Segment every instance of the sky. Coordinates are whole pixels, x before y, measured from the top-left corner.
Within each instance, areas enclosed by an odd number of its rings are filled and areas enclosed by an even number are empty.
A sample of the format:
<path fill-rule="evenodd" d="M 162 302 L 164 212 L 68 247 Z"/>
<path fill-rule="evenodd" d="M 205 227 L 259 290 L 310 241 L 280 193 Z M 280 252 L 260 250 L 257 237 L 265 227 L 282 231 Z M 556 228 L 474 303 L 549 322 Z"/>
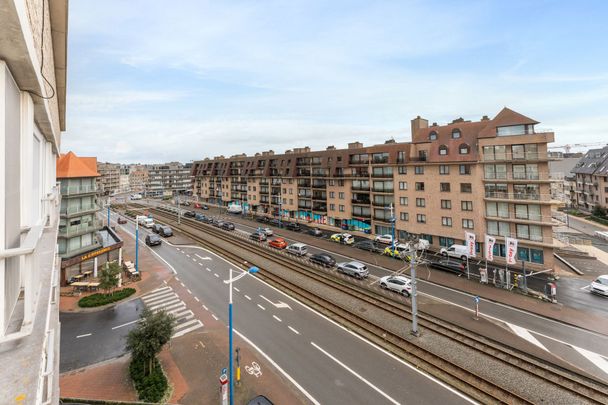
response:
<path fill-rule="evenodd" d="M 393 138 L 399 142 L 410 141 L 410 120 L 418 115 L 441 125 L 460 117 L 478 121 L 484 114 L 493 117 L 506 106 L 540 122 L 537 127 L 555 131 L 555 145 L 608 141 L 608 1 L 560 1 L 538 0 L 512 1 L 337 1 L 240 1 L 80 0 L 69 2 L 67 129 L 62 139 L 62 152 L 73 151 L 80 156 L 97 156 L 98 160 L 124 163 L 187 162 L 208 157 L 273 150 L 279 154 L 291 148 L 308 146 L 317 151 L 332 145 L 342 149 L 355 140 L 371 146 Z"/>

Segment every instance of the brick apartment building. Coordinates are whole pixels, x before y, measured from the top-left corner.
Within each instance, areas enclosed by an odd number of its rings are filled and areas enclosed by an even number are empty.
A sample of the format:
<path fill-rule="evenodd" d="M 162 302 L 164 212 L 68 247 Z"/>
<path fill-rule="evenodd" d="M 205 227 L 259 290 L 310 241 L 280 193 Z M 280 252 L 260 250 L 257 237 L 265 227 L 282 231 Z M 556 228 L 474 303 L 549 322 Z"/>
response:
<path fill-rule="evenodd" d="M 397 238 L 403 238 L 412 233 L 426 239 L 436 248 L 463 242 L 465 231 L 476 233 L 479 250 L 485 234 L 496 235 L 495 260 L 498 264 L 505 255 L 504 238 L 508 236 L 519 239 L 518 258 L 537 268 L 551 268 L 553 263 L 553 247 L 551 213 L 551 196 L 548 163 L 547 144 L 554 141 L 554 133 L 535 129 L 538 122 L 505 107 L 496 117 L 473 122 L 459 118 L 446 125 L 429 124 L 427 120 L 419 117 L 411 120 L 412 142 L 391 142 L 365 147 L 359 142 L 350 143 L 347 149 L 337 149 L 331 145 L 324 151 L 312 151 L 308 148 L 296 148 L 278 156 L 272 151 L 257 153 L 253 156 L 239 155 L 195 161 L 193 167 L 193 193 L 208 203 L 242 203 L 258 213 L 279 214 L 286 218 L 376 234 L 391 233 L 390 208 L 393 204 Z"/>
<path fill-rule="evenodd" d="M 145 185 L 145 194 L 149 197 L 156 197 L 169 196 L 179 194 L 184 194 L 190 191 L 192 182 L 191 175 L 191 163 L 185 164 L 177 162 L 169 162 L 171 163 L 146 165 L 147 173 L 147 181 Z"/>
<path fill-rule="evenodd" d="M 97 162 L 97 171 L 100 175 L 97 179 L 97 186 L 101 195 L 109 195 L 119 191 L 120 187 L 120 172 L 121 166 L 120 164 Z"/>
<path fill-rule="evenodd" d="M 608 146 L 600 149 L 593 149 L 588 151 L 576 164 L 572 171 L 575 175 L 576 187 L 575 193 L 574 206 L 585 211 L 591 212 L 597 206 L 608 207 Z"/>

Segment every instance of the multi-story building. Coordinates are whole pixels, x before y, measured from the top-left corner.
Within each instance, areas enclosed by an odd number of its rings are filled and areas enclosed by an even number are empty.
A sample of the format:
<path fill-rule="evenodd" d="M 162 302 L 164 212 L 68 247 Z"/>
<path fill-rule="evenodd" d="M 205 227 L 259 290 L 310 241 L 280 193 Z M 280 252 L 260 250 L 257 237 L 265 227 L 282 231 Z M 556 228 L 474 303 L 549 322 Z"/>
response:
<path fill-rule="evenodd" d="M 62 197 L 58 238 L 59 257 L 64 258 L 70 258 L 98 248 L 100 244 L 96 235 L 102 227 L 101 221 L 97 219 L 97 212 L 101 209 L 98 203 L 98 188 L 96 182 L 99 175 L 96 169 L 98 165 L 95 157 L 77 157 L 72 151 L 58 158 L 57 165 L 57 178 L 60 183 Z"/>
<path fill-rule="evenodd" d="M 608 207 L 608 146 L 600 149 L 593 149 L 588 151 L 576 164 L 572 171 L 576 177 L 576 185 L 574 205 L 579 209 L 591 212 L 597 206 Z"/>
<path fill-rule="evenodd" d="M 129 186 L 131 191 L 138 192 L 144 192 L 146 185 L 148 182 L 148 168 L 144 165 L 134 164 L 136 165 L 130 165 L 129 170 Z"/>
<path fill-rule="evenodd" d="M 169 163 L 154 165 L 146 165 L 147 169 L 147 182 L 145 188 L 145 194 L 149 197 L 156 197 L 169 196 L 177 194 L 184 194 L 190 192 L 192 183 L 191 174 L 191 164 L 184 165 L 178 162 Z"/>
<path fill-rule="evenodd" d="M 5 0 L 0 3 L 0 365 L 0 404 L 22 403 L 26 404 L 59 403 L 59 291 L 58 287 L 59 273 L 56 245 L 60 196 L 55 177 L 55 162 L 59 153 L 61 134 L 65 129 L 67 50 L 67 23 L 68 9 L 66 0 L 39 1 Z"/>
<path fill-rule="evenodd" d="M 549 176 L 551 180 L 551 193 L 552 197 L 555 201 L 559 201 L 560 206 L 570 207 L 573 203 L 575 196 L 576 185 L 575 176 L 572 170 L 583 155 L 580 153 L 549 152 L 551 156 L 556 158 L 549 162 Z"/>
<path fill-rule="evenodd" d="M 121 165 L 119 164 L 97 162 L 97 172 L 99 173 L 99 177 L 97 177 L 97 185 L 101 195 L 109 195 L 119 191 L 120 187 L 120 175 Z"/>
<path fill-rule="evenodd" d="M 496 236 L 495 256 L 498 263 L 505 257 L 505 236 L 519 239 L 518 260 L 529 262 L 532 267 L 547 268 L 553 264 L 553 248 L 547 144 L 553 141 L 554 133 L 535 129 L 538 122 L 504 107 L 496 117 L 473 122 L 460 118 L 441 126 L 418 117 L 411 121 L 412 142 L 392 142 L 366 147 L 357 142 L 349 144 L 347 149 L 337 149 L 331 145 L 324 151 L 312 151 L 308 148 L 297 148 L 276 156 L 272 150 L 254 156 L 236 155 L 229 158 L 219 157 L 193 162 L 193 193 L 209 203 L 242 203 L 257 211 L 352 230 L 378 234 L 392 233 L 391 214 L 395 217 L 396 236 L 403 238 L 414 233 L 426 239 L 436 248 L 462 242 L 466 231 L 476 233 L 479 251 L 486 234 Z"/>

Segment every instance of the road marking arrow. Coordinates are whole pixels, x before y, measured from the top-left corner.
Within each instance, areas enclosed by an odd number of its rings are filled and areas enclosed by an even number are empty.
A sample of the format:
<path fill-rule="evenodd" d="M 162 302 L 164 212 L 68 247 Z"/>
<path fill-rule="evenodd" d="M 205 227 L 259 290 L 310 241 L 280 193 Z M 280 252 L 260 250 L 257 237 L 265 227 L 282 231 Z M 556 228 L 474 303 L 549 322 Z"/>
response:
<path fill-rule="evenodd" d="M 210 257 L 203 257 L 197 254 L 195 254 L 199 259 L 204 260 L 212 260 L 212 258 Z"/>
<path fill-rule="evenodd" d="M 267 298 L 261 295 L 259 296 L 277 308 L 288 308 L 291 310 L 292 310 L 290 306 L 287 304 L 281 301 L 278 301 L 278 303 L 275 303 L 270 300 Z"/>

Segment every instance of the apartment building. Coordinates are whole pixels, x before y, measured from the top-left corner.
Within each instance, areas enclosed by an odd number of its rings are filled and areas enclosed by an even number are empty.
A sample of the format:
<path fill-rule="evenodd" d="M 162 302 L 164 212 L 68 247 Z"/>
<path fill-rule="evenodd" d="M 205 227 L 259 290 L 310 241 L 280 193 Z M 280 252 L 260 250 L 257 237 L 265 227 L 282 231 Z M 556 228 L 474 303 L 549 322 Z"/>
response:
<path fill-rule="evenodd" d="M 120 164 L 108 163 L 97 162 L 97 172 L 99 173 L 99 177 L 97 177 L 97 186 L 101 195 L 110 195 L 115 193 L 119 191 L 120 187 L 120 176 L 121 166 Z"/>
<path fill-rule="evenodd" d="M 389 142 L 367 147 L 357 142 L 350 143 L 347 149 L 337 149 L 331 145 L 324 151 L 312 151 L 308 148 L 297 148 L 278 155 L 270 150 L 253 156 L 237 155 L 227 158 L 222 156 L 193 162 L 193 193 L 206 202 L 225 204 L 233 202 L 245 204 L 255 211 L 303 221 L 374 234 L 391 233 L 391 213 L 394 217 L 397 237 L 403 238 L 412 233 L 426 239 L 436 248 L 463 242 L 465 231 L 475 233 L 480 252 L 485 233 L 496 236 L 495 263 L 505 262 L 505 237 L 519 238 L 518 258 L 533 268 L 551 268 L 553 263 L 553 247 L 551 213 L 551 198 L 547 146 L 555 138 L 552 132 L 536 129 L 538 122 L 505 107 L 492 120 L 486 116 L 474 122 L 459 118 L 446 125 L 430 124 L 420 116 L 411 121 L 412 142 Z"/>
<path fill-rule="evenodd" d="M 129 166 L 129 174 L 128 172 L 129 179 L 129 187 L 131 191 L 143 193 L 148 182 L 148 168 L 144 165 L 134 164 Z"/>
<path fill-rule="evenodd" d="M 183 194 L 188 193 L 191 189 L 192 184 L 191 173 L 191 164 L 184 164 L 177 162 L 170 162 L 172 163 L 146 165 L 147 173 L 147 181 L 145 184 L 145 194 L 149 197 L 154 197 L 171 196 L 177 194 Z"/>
<path fill-rule="evenodd" d="M 578 153 L 549 152 L 551 156 L 556 158 L 549 161 L 549 176 L 551 180 L 551 193 L 552 197 L 555 201 L 559 201 L 560 206 L 570 207 L 575 199 L 576 182 L 573 170 L 583 154 Z"/>
<path fill-rule="evenodd" d="M 22 403 L 26 404 L 59 403 L 59 318 L 58 259 L 56 249 L 60 196 L 55 177 L 55 162 L 59 154 L 61 134 L 65 129 L 67 50 L 67 23 L 68 9 L 66 0 L 40 1 L 6 0 L 0 2 L 0 364 L 0 404 Z"/>
<path fill-rule="evenodd" d="M 574 203 L 575 207 L 585 211 L 591 212 L 597 206 L 608 207 L 608 146 L 600 149 L 591 149 L 578 161 L 572 171 L 575 175 L 576 186 Z"/>

